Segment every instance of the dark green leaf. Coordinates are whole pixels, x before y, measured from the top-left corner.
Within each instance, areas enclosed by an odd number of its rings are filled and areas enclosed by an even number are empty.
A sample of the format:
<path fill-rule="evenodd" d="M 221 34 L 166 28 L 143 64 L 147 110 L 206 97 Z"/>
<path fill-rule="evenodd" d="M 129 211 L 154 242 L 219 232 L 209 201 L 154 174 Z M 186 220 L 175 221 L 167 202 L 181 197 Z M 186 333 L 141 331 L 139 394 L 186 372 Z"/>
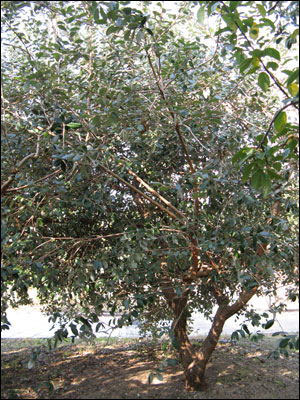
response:
<path fill-rule="evenodd" d="M 258 83 L 260 87 L 261 87 L 264 92 L 267 92 L 269 88 L 270 84 L 270 79 L 268 75 L 264 72 L 261 72 L 258 78 Z"/>
<path fill-rule="evenodd" d="M 76 326 L 72 323 L 71 322 L 70 326 L 72 333 L 76 336 L 78 336 L 78 331 Z"/>
<path fill-rule="evenodd" d="M 243 174 L 242 181 L 245 182 L 247 181 L 255 165 L 255 163 L 253 162 L 251 163 L 245 167 Z"/>
<path fill-rule="evenodd" d="M 272 320 L 267 321 L 267 323 L 263 325 L 264 329 L 268 329 L 272 327 L 275 321 L 274 319 Z"/>
<path fill-rule="evenodd" d="M 268 62 L 267 64 L 267 68 L 270 68 L 274 70 L 274 71 L 278 69 L 279 65 L 277 63 L 273 62 Z"/>
<path fill-rule="evenodd" d="M 163 380 L 163 376 L 162 376 L 161 372 L 160 372 L 156 370 L 156 376 L 158 380 L 162 381 Z"/>
<path fill-rule="evenodd" d="M 242 328 L 248 335 L 250 335 L 250 332 L 246 324 L 244 324 L 243 323 Z"/>
<path fill-rule="evenodd" d="M 265 179 L 265 175 L 264 173 L 261 169 L 257 169 L 253 174 L 251 180 L 251 184 L 255 190 L 257 190 L 261 189 L 264 185 Z"/>
<path fill-rule="evenodd" d="M 172 358 L 168 358 L 167 361 L 168 364 L 173 366 L 178 364 L 177 360 Z"/>
<path fill-rule="evenodd" d="M 231 341 L 235 341 L 235 340 L 239 341 L 239 333 L 236 331 L 234 331 L 231 335 Z"/>
<path fill-rule="evenodd" d="M 148 376 L 148 384 L 151 384 L 153 380 L 154 376 L 154 375 L 152 371 Z"/>
<path fill-rule="evenodd" d="M 283 348 L 287 347 L 288 344 L 290 340 L 290 338 L 284 338 L 280 340 L 279 344 L 279 348 Z"/>

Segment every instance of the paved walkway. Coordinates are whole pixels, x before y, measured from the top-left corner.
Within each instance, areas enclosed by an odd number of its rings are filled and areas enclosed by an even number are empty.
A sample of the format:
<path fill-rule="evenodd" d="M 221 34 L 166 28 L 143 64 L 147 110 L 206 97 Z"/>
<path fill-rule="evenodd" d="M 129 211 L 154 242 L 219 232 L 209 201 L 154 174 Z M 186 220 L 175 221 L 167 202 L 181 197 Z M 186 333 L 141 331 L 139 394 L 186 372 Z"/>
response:
<path fill-rule="evenodd" d="M 42 314 L 38 307 L 23 306 L 17 309 L 8 309 L 7 316 L 11 324 L 11 328 L 1 332 L 1 338 L 34 338 L 49 337 L 53 336 L 55 329 L 51 330 L 52 325 L 48 321 L 48 317 Z M 267 331 L 261 329 L 261 332 L 267 332 L 269 333 L 278 331 L 299 332 L 299 311 L 295 309 L 299 305 L 296 303 L 291 303 L 290 309 L 296 310 L 277 315 L 275 324 Z M 211 326 L 211 322 L 199 313 L 193 313 L 194 321 L 192 335 L 202 335 L 207 334 Z M 139 333 L 137 325 L 128 327 L 118 328 L 113 331 L 111 336 L 118 337 L 138 337 Z M 243 320 L 236 320 L 236 315 L 226 321 L 223 331 L 224 334 L 231 334 L 234 330 L 238 329 Z M 258 313 L 268 310 L 268 299 L 264 298 L 255 298 L 252 303 Z M 107 330 L 109 320 L 113 317 L 105 316 L 101 320 L 105 323 Z M 102 331 L 97 334 L 98 337 L 109 334 Z M 271 314 L 269 314 L 271 319 Z"/>

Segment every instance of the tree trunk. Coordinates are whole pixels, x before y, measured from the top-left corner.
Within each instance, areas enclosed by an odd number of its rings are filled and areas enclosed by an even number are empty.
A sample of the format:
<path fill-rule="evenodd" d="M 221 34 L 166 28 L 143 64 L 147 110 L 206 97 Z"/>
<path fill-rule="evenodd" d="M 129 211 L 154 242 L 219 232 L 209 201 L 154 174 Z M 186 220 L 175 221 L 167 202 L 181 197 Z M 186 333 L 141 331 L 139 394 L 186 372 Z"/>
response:
<path fill-rule="evenodd" d="M 242 292 L 238 300 L 231 305 L 228 305 L 228 299 L 224 296 L 219 296 L 218 301 L 219 306 L 216 313 L 210 330 L 200 349 L 200 350 L 195 351 L 188 338 L 186 331 L 186 316 L 183 307 L 179 314 L 179 306 L 174 310 L 176 317 L 173 323 L 173 328 L 176 340 L 178 343 L 181 362 L 183 366 L 186 384 L 185 386 L 186 390 L 193 391 L 198 390 L 196 391 L 206 390 L 208 386 L 205 377 L 205 372 L 207 364 L 217 344 L 223 329 L 226 320 L 243 308 L 255 293 L 258 288 L 253 288 L 253 289 Z"/>
<path fill-rule="evenodd" d="M 160 286 L 169 306 L 172 310 L 174 315 L 174 320 L 172 326 L 175 338 L 178 344 L 180 357 L 184 372 L 186 385 L 185 386 L 186 390 L 193 391 L 199 391 L 207 389 L 208 386 L 205 379 L 205 372 L 207 364 L 217 344 L 225 323 L 227 319 L 243 308 L 256 292 L 258 287 L 242 291 L 238 299 L 231 305 L 229 305 L 229 299 L 224 295 L 220 294 L 218 290 L 214 290 L 214 294 L 216 298 L 219 307 L 216 313 L 210 330 L 199 351 L 195 351 L 187 336 L 186 329 L 187 325 L 186 314 L 186 307 L 191 289 L 187 288 L 182 292 L 180 296 L 177 295 L 173 288 L 171 279 L 170 279 L 166 270 L 166 263 L 161 263 L 162 269 L 164 273 L 161 277 L 160 282 Z"/>
<path fill-rule="evenodd" d="M 195 351 L 186 334 L 186 317 L 183 311 L 180 317 L 176 319 L 173 325 L 176 340 L 178 343 L 181 362 L 183 366 L 185 378 L 185 389 L 191 391 L 197 391 L 206 390 L 208 386 L 205 377 L 205 372 L 207 364 L 217 344 L 223 328 L 226 319 L 224 311 L 226 305 L 224 306 L 220 306 L 216 314 L 211 328 L 208 335 L 201 346 L 200 350 Z"/>

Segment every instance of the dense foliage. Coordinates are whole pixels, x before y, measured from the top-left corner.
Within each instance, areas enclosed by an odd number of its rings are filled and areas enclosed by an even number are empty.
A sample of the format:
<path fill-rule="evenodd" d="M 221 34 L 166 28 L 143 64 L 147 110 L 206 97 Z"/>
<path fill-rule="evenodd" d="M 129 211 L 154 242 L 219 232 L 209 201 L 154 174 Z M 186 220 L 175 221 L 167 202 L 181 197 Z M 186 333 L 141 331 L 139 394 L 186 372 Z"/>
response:
<path fill-rule="evenodd" d="M 225 322 L 231 315 L 245 311 L 245 306 L 252 296 L 274 293 L 279 284 L 294 288 L 297 282 L 297 240 L 298 70 L 295 65 L 299 31 L 297 27 L 298 3 L 264 1 L 182 2 L 168 12 L 160 2 L 109 2 L 3 1 L 2 6 L 3 43 L 2 74 L 2 218 L 2 318 L 7 328 L 5 313 L 8 306 L 28 302 L 28 287 L 38 288 L 38 297 L 54 320 L 61 318 L 62 327 L 57 334 L 58 338 L 66 337 L 68 325 L 75 336 L 80 332 L 89 335 L 92 322 L 99 322 L 96 329 L 101 329 L 101 316 L 104 311 L 123 314 L 116 324 L 131 324 L 136 317 L 154 330 L 162 320 L 173 319 L 173 324 L 166 329 L 179 351 L 189 389 L 203 388 L 205 366 L 218 340 Z M 199 352 L 195 353 L 186 336 L 187 321 L 195 309 L 209 316 L 216 304 L 218 308 L 210 333 Z M 257 314 L 248 312 L 247 316 L 256 325 Z M 297 291 L 290 288 L 289 297 L 295 301 Z"/>

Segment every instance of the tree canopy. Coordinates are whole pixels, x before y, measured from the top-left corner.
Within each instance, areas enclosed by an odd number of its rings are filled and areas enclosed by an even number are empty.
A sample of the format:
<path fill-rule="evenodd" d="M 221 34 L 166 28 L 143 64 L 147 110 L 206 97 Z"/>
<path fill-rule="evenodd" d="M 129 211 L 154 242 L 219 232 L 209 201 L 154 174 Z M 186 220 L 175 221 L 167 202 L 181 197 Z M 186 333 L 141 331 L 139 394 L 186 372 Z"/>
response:
<path fill-rule="evenodd" d="M 2 170 L 2 320 L 4 329 L 9 327 L 5 312 L 9 305 L 17 306 L 28 302 L 28 287 L 36 288 L 41 302 L 53 320 L 62 321 L 56 336 L 60 340 L 68 335 L 67 326 L 75 337 L 80 332 L 90 336 L 93 321 L 100 330 L 103 311 L 122 314 L 115 324 L 130 324 L 137 318 L 158 334 L 167 333 L 179 352 L 189 390 L 205 388 L 205 367 L 217 343 L 226 320 L 233 315 L 243 313 L 254 326 L 259 324 L 259 315 L 245 307 L 253 295 L 276 293 L 278 285 L 289 285 L 289 299 L 296 300 L 298 259 L 297 242 L 298 186 L 298 69 L 296 64 L 298 43 L 298 2 L 250 1 L 211 1 L 177 2 L 174 8 L 168 9 L 169 2 L 33 1 L 2 1 L 3 42 L 1 102 L 2 110 L 1 140 Z M 193 311 L 198 310 L 210 317 L 215 304 L 219 307 L 212 321 L 212 327 L 201 348 L 196 353 L 187 336 L 187 327 Z M 171 326 L 161 327 L 159 321 L 172 319 Z M 239 334 L 251 334 L 246 323 Z"/>

